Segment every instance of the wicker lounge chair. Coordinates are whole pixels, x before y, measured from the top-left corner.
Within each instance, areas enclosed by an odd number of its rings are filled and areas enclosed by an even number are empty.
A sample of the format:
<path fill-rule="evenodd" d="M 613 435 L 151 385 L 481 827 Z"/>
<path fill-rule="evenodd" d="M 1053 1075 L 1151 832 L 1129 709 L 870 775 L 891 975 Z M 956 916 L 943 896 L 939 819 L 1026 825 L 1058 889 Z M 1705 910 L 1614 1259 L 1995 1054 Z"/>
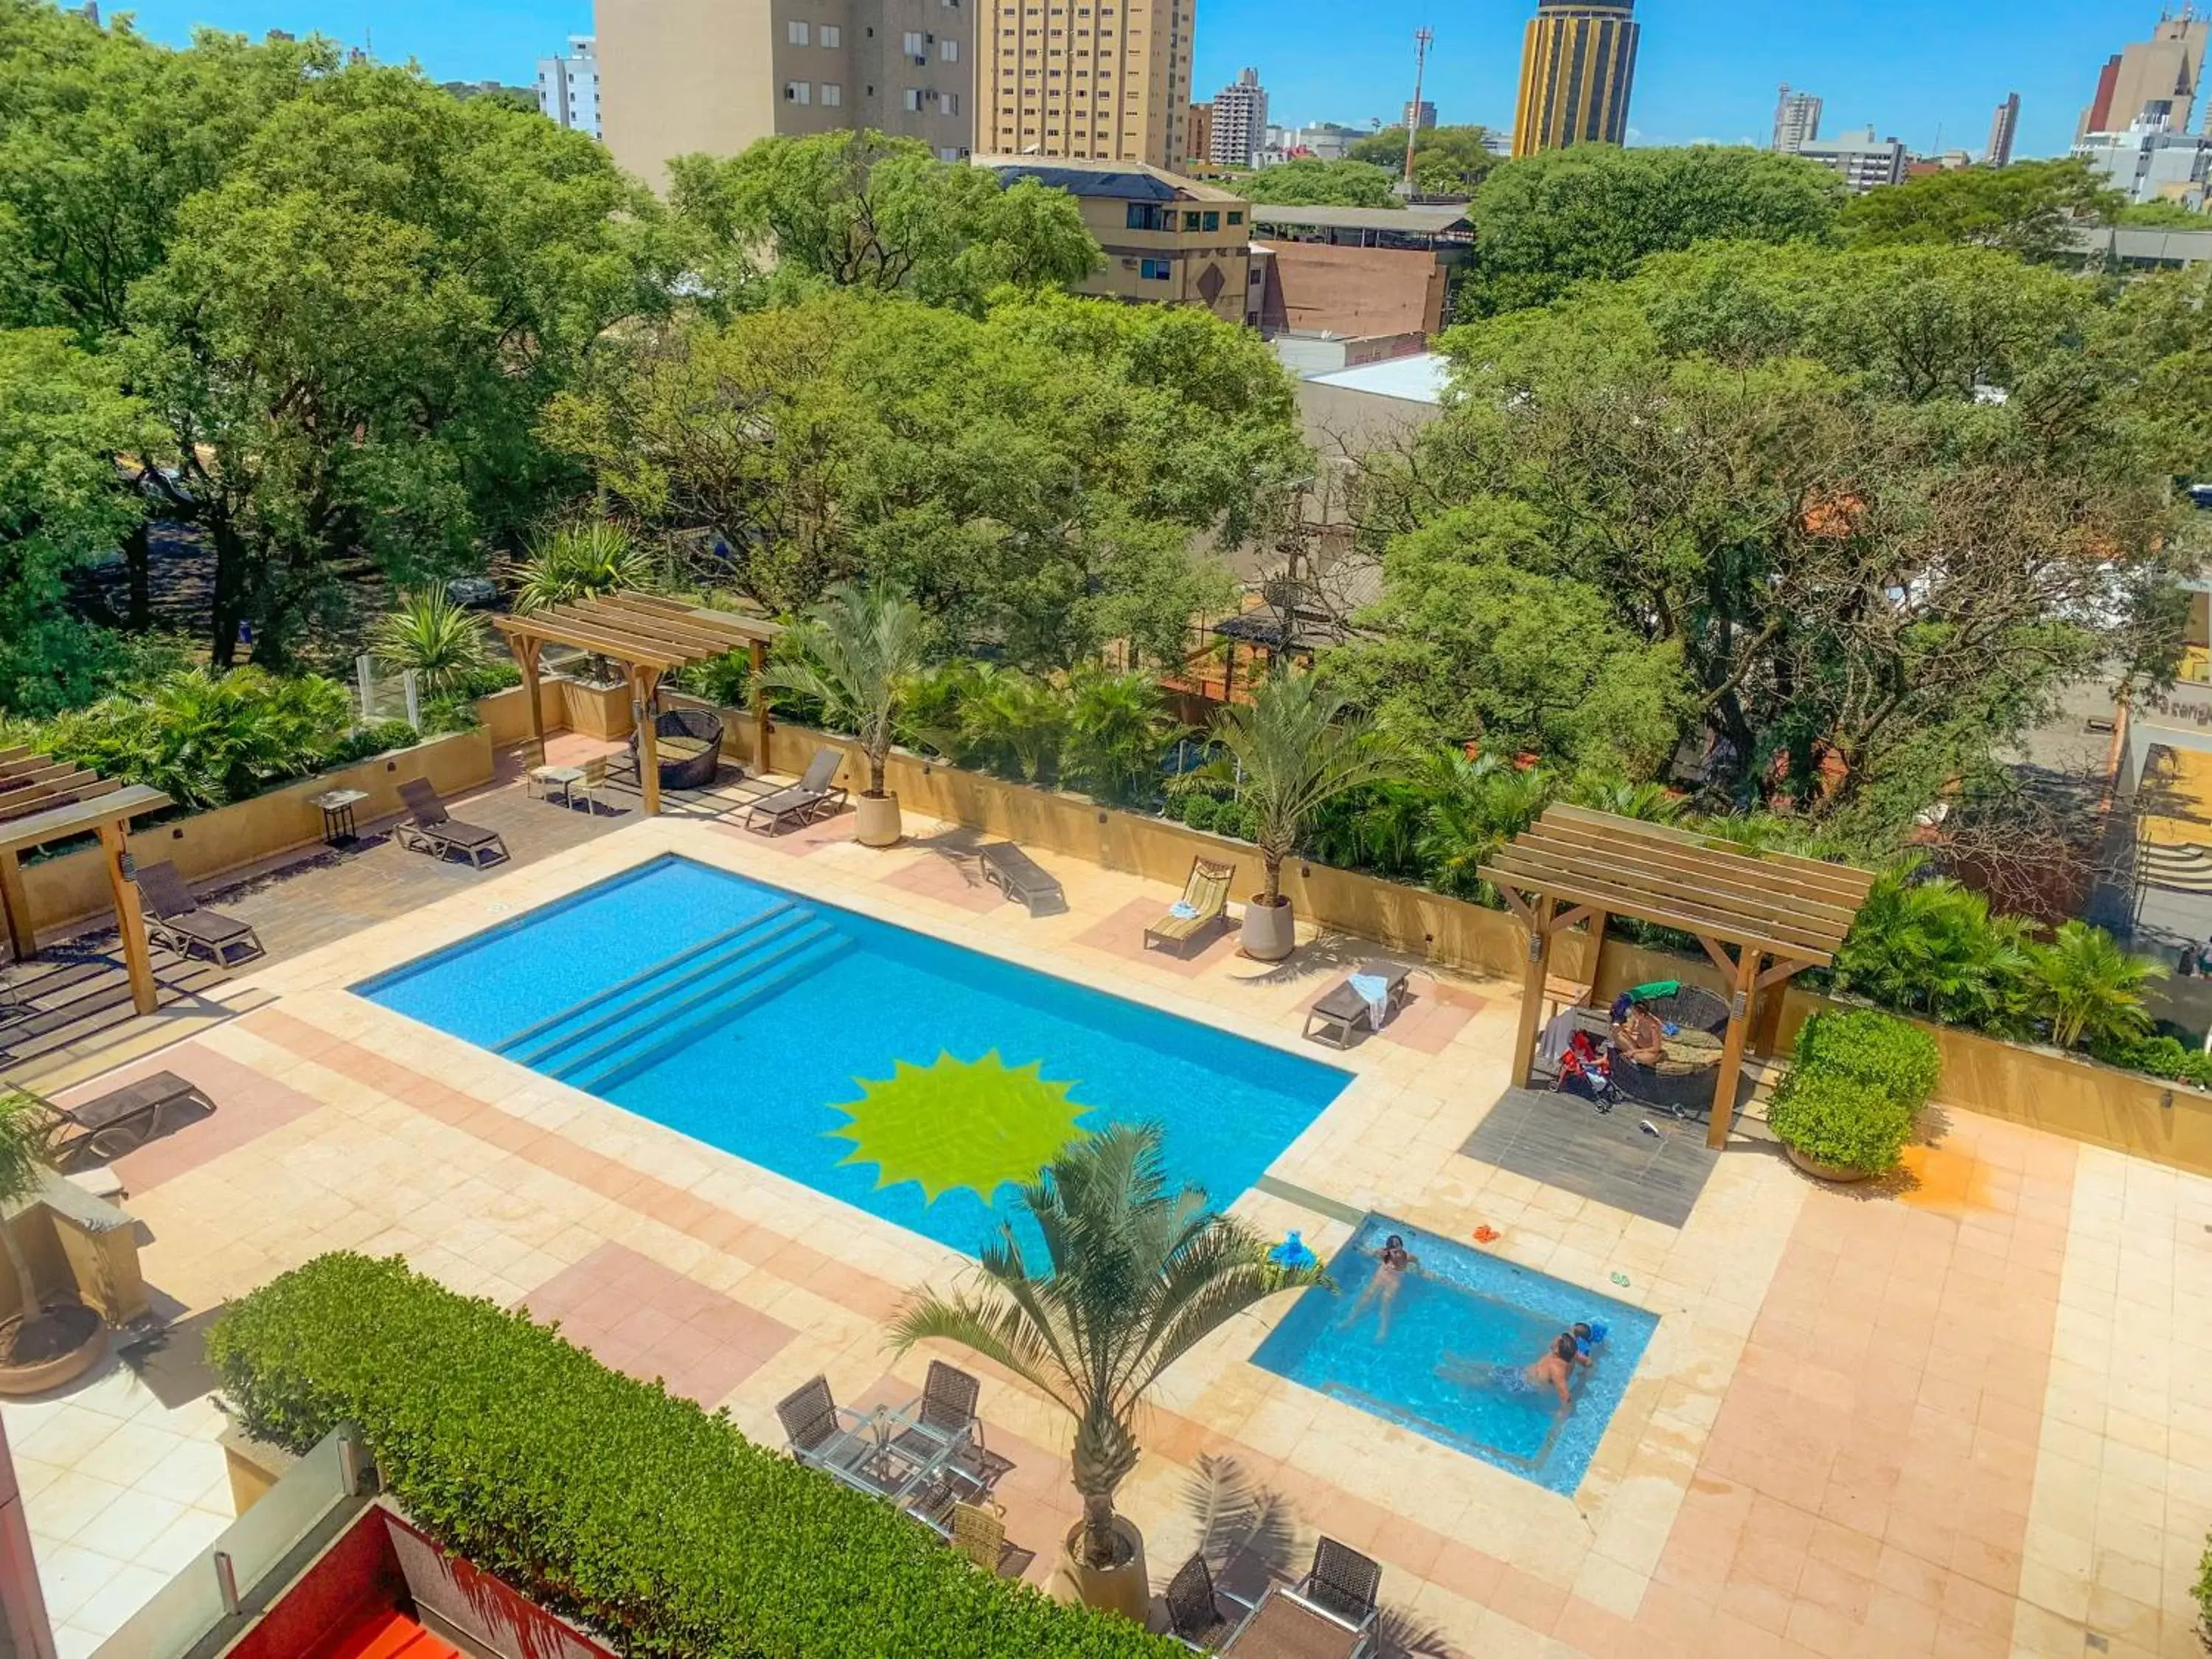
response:
<path fill-rule="evenodd" d="M 442 859 L 456 852 L 469 859 L 474 867 L 482 868 L 487 854 L 505 861 L 509 854 L 497 832 L 450 817 L 435 788 L 426 780 L 408 780 L 398 787 L 407 812 L 393 833 L 401 846 Z"/>
<path fill-rule="evenodd" d="M 802 1462 L 816 1461 L 825 1447 L 842 1432 L 863 1421 L 860 1415 L 836 1407 L 825 1376 L 817 1376 L 778 1402 L 776 1410 L 793 1456 Z"/>
<path fill-rule="evenodd" d="M 64 1108 L 41 1102 L 52 1115 L 53 1135 L 48 1150 L 58 1167 L 88 1152 L 98 1161 L 106 1162 L 136 1149 L 161 1131 L 172 1109 L 190 1102 L 213 1112 L 216 1105 L 198 1086 L 177 1073 L 163 1071 L 106 1093 L 77 1107 Z"/>
<path fill-rule="evenodd" d="M 825 746 L 817 750 L 799 781 L 755 799 L 747 805 L 743 827 L 757 830 L 759 818 L 765 815 L 770 835 L 787 825 L 800 825 L 841 809 L 847 799 L 847 791 L 831 781 L 844 757 L 841 750 Z"/>
<path fill-rule="evenodd" d="M 1228 898 L 1235 866 L 1200 857 L 1194 859 L 1182 898 L 1174 910 L 1146 930 L 1143 940 L 1147 950 L 1156 945 L 1187 952 L 1193 943 L 1226 925 Z"/>
<path fill-rule="evenodd" d="M 138 866 L 134 881 L 143 905 L 147 931 L 152 939 L 185 958 L 199 953 L 223 969 L 266 954 L 253 928 L 247 923 L 201 908 L 172 863 L 165 860 Z"/>
<path fill-rule="evenodd" d="M 664 710 L 653 719 L 659 787 L 664 790 L 693 790 L 711 787 L 718 776 L 724 727 L 720 718 L 706 710 L 685 708 Z M 632 732 L 626 769 L 634 776 L 638 775 L 638 737 Z"/>
<path fill-rule="evenodd" d="M 1724 998 L 1699 987 L 1685 985 L 1670 994 L 1644 1000 L 1639 1005 L 1662 1021 L 1686 1030 L 1701 1030 L 1717 1036 L 1723 1031 L 1729 1020 L 1729 1005 Z"/>
<path fill-rule="evenodd" d="M 1060 883 L 1033 861 L 1023 848 L 1010 842 L 986 845 L 979 854 L 986 883 L 1000 890 L 1008 898 L 1024 902 L 1031 915 L 1064 914 L 1068 907 Z"/>
<path fill-rule="evenodd" d="M 1310 1007 L 1304 1035 L 1341 1049 L 1348 1047 L 1354 1035 L 1364 1027 L 1371 1032 L 1379 1029 L 1371 1005 L 1347 977 Z M 1408 970 L 1384 962 L 1369 962 L 1360 967 L 1358 975 L 1382 981 L 1386 986 L 1382 1024 L 1395 1017 L 1404 1003 L 1408 981 Z"/>

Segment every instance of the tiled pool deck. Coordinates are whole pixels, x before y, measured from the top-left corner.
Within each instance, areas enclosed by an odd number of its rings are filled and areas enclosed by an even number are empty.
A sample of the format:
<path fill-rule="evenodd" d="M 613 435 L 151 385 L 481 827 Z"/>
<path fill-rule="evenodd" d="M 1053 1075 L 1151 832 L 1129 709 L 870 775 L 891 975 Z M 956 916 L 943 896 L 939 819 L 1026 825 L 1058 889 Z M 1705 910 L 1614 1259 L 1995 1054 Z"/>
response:
<path fill-rule="evenodd" d="M 1502 1171 L 1460 1151 L 1504 1086 L 1517 996 L 1509 986 L 1417 976 L 1409 1016 L 1340 1058 L 1358 1079 L 1238 1206 L 1271 1232 L 1295 1226 L 1326 1251 L 1349 1231 L 1291 1193 L 1462 1237 L 1487 1223 L 1504 1255 L 1661 1313 L 1660 1330 L 1580 1489 L 1564 1498 L 1246 1364 L 1282 1302 L 1223 1334 L 1172 1371 L 1142 1432 L 1147 1455 L 1124 1492 L 1162 1583 L 1192 1543 L 1194 1472 L 1224 1458 L 1288 1501 L 1302 1553 L 1318 1528 L 1379 1558 L 1397 1628 L 1437 1638 L 1415 1651 L 1648 1659 L 1716 1656 L 2197 1656 L 2189 1591 L 2212 1510 L 2212 1182 L 1992 1121 L 1955 1113 L 1901 1197 L 1818 1190 L 1764 1146 L 1739 1142 L 1678 1231 Z M 712 821 L 635 820 L 240 980 L 241 1015 L 159 1054 L 158 1063 L 206 1082 L 221 1111 L 123 1161 L 149 1280 L 188 1310 L 210 1307 L 325 1249 L 396 1251 L 455 1288 L 533 1307 L 611 1363 L 659 1374 L 775 1444 L 775 1400 L 819 1370 L 854 1405 L 916 1389 L 927 1356 L 888 1362 L 883 1326 L 904 1292 L 960 1270 L 945 1249 L 350 996 L 344 985 L 669 849 L 1285 1046 L 1350 952 L 1324 945 L 1279 970 L 1243 960 L 1224 940 L 1188 964 L 1144 954 L 1140 925 L 1174 896 L 1158 884 L 1051 856 L 1071 909 L 1034 921 L 927 844 L 875 854 L 849 842 L 849 819 L 772 843 Z M 1018 1464 L 1000 1494 L 1039 1581 L 1075 1508 L 1064 1480 L 1065 1428 L 1048 1406 L 984 1367 L 988 1443 Z M 84 1527 L 61 1528 L 52 1495 L 72 1488 L 75 1440 L 49 1465 L 35 1421 L 9 1410 L 47 1571 Z"/>

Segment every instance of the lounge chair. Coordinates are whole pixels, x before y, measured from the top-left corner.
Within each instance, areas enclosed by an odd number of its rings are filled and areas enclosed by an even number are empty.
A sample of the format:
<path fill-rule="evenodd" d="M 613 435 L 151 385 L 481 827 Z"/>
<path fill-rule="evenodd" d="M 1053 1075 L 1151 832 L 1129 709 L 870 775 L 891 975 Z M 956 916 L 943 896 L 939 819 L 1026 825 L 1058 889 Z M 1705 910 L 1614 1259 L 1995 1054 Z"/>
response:
<path fill-rule="evenodd" d="M 986 883 L 1001 890 L 1008 898 L 1024 902 L 1031 915 L 1064 914 L 1068 907 L 1060 883 L 1036 864 L 1020 847 L 1010 842 L 985 845 L 979 855 Z"/>
<path fill-rule="evenodd" d="M 1163 1598 L 1171 1635 L 1182 1644 L 1198 1652 L 1212 1652 L 1251 1609 L 1251 1604 L 1240 1600 L 1218 1587 L 1203 1553 L 1194 1553 L 1169 1583 Z M 1233 1611 L 1224 1611 L 1224 1602 Z"/>
<path fill-rule="evenodd" d="M 247 923 L 201 908 L 172 862 L 165 860 L 138 866 L 134 880 L 144 908 L 147 933 L 154 940 L 187 959 L 198 952 L 224 969 L 266 954 L 253 928 Z"/>
<path fill-rule="evenodd" d="M 1364 1027 L 1372 1033 L 1397 1015 L 1405 1000 L 1408 981 L 1408 970 L 1384 962 L 1364 963 L 1355 975 L 1344 980 L 1310 1007 L 1304 1035 L 1341 1049 L 1348 1047 L 1354 1035 Z M 1353 983 L 1354 976 L 1380 981 L 1385 986 L 1381 1020 L 1376 1020 L 1373 1006 Z"/>
<path fill-rule="evenodd" d="M 844 757 L 840 750 L 825 747 L 818 749 L 799 781 L 755 799 L 748 804 L 743 826 L 748 830 L 758 829 L 757 820 L 765 814 L 770 835 L 787 825 L 800 825 L 841 809 L 847 799 L 847 791 L 831 781 Z"/>
<path fill-rule="evenodd" d="M 58 1167 L 88 1151 L 96 1161 L 106 1162 L 135 1150 L 160 1132 L 171 1109 L 186 1103 L 198 1103 L 212 1114 L 216 1105 L 198 1086 L 177 1073 L 163 1071 L 70 1109 L 43 1103 L 52 1115 L 52 1138 L 47 1149 Z"/>
<path fill-rule="evenodd" d="M 825 1449 L 841 1434 L 865 1421 L 859 1414 L 836 1407 L 825 1376 L 817 1376 L 779 1401 L 775 1408 L 793 1456 L 801 1462 L 816 1462 Z"/>
<path fill-rule="evenodd" d="M 398 788 L 407 813 L 393 832 L 400 846 L 443 859 L 454 852 L 467 857 L 474 867 L 482 868 L 486 854 L 495 854 L 498 860 L 506 860 L 509 855 L 499 833 L 450 817 L 436 790 L 426 779 L 403 781 Z"/>
<path fill-rule="evenodd" d="M 1220 1650 L 1223 1655 L 1248 1659 L 1291 1653 L 1320 1659 L 1356 1659 L 1370 1650 L 1380 1617 L 1376 1598 L 1381 1568 L 1370 1559 L 1325 1536 L 1318 1542 L 1312 1568 L 1295 1586 L 1273 1585 Z"/>
<path fill-rule="evenodd" d="M 1182 898 L 1161 921 L 1147 928 L 1143 938 L 1146 949 L 1157 945 L 1185 951 L 1198 939 L 1226 925 L 1228 898 L 1235 866 L 1195 857 Z"/>
<path fill-rule="evenodd" d="M 686 708 L 665 709 L 654 717 L 658 778 L 662 790 L 694 790 L 712 787 L 719 773 L 724 727 L 720 719 L 706 710 Z M 639 738 L 633 731 L 624 769 L 634 777 L 639 776 Z"/>

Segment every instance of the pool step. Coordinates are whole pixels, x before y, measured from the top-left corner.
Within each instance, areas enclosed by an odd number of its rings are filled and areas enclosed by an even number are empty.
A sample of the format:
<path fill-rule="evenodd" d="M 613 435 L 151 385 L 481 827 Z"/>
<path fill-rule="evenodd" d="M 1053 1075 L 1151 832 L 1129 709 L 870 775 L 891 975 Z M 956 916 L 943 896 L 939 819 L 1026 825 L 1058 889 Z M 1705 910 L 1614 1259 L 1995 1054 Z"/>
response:
<path fill-rule="evenodd" d="M 799 912 L 793 902 L 778 902 L 744 921 L 512 1034 L 496 1045 L 495 1052 L 534 1066 L 583 1036 L 592 1034 L 673 989 L 683 988 L 811 918 L 811 912 Z"/>
<path fill-rule="evenodd" d="M 627 1041 L 599 1055 L 599 1069 L 586 1070 L 585 1062 L 555 1072 L 556 1077 L 587 1091 L 603 1095 L 824 967 L 854 947 L 854 939 L 825 922 L 817 921 L 818 932 L 787 949 L 712 996 L 694 999 L 650 1027 L 635 1030 Z"/>

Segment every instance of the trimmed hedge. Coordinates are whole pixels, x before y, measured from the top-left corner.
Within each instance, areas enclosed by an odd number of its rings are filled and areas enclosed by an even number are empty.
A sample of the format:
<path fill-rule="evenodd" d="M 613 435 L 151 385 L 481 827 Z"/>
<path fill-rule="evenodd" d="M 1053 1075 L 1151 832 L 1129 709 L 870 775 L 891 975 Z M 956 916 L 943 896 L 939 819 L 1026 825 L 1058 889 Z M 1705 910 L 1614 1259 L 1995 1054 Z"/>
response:
<path fill-rule="evenodd" d="M 1941 1054 L 1932 1035 L 1894 1016 L 1870 1010 L 1831 1010 L 1814 1016 L 1800 1030 L 1790 1067 L 1777 1087 L 1766 1114 L 1769 1127 L 1782 1141 L 1808 1158 L 1835 1167 L 1878 1175 L 1894 1168 L 1940 1076 Z"/>
<path fill-rule="evenodd" d="M 1794 1066 L 1859 1081 L 1880 1088 L 1915 1114 L 1929 1100 L 1941 1074 L 1941 1054 L 1934 1036 L 1904 1019 L 1872 1010 L 1830 1010 L 1809 1018 L 1800 1030 L 1794 1051 Z"/>
<path fill-rule="evenodd" d="M 1164 1638 L 975 1571 L 911 1518 L 744 1437 L 725 1418 L 614 1371 L 523 1316 L 451 1291 L 392 1260 L 343 1253 L 320 1256 L 243 1297 L 208 1336 L 208 1352 L 246 1430 L 301 1451 L 342 1419 L 359 1425 L 389 1492 L 439 1540 L 550 1607 L 604 1632 L 635 1659 L 1174 1659 L 1184 1650 Z"/>

